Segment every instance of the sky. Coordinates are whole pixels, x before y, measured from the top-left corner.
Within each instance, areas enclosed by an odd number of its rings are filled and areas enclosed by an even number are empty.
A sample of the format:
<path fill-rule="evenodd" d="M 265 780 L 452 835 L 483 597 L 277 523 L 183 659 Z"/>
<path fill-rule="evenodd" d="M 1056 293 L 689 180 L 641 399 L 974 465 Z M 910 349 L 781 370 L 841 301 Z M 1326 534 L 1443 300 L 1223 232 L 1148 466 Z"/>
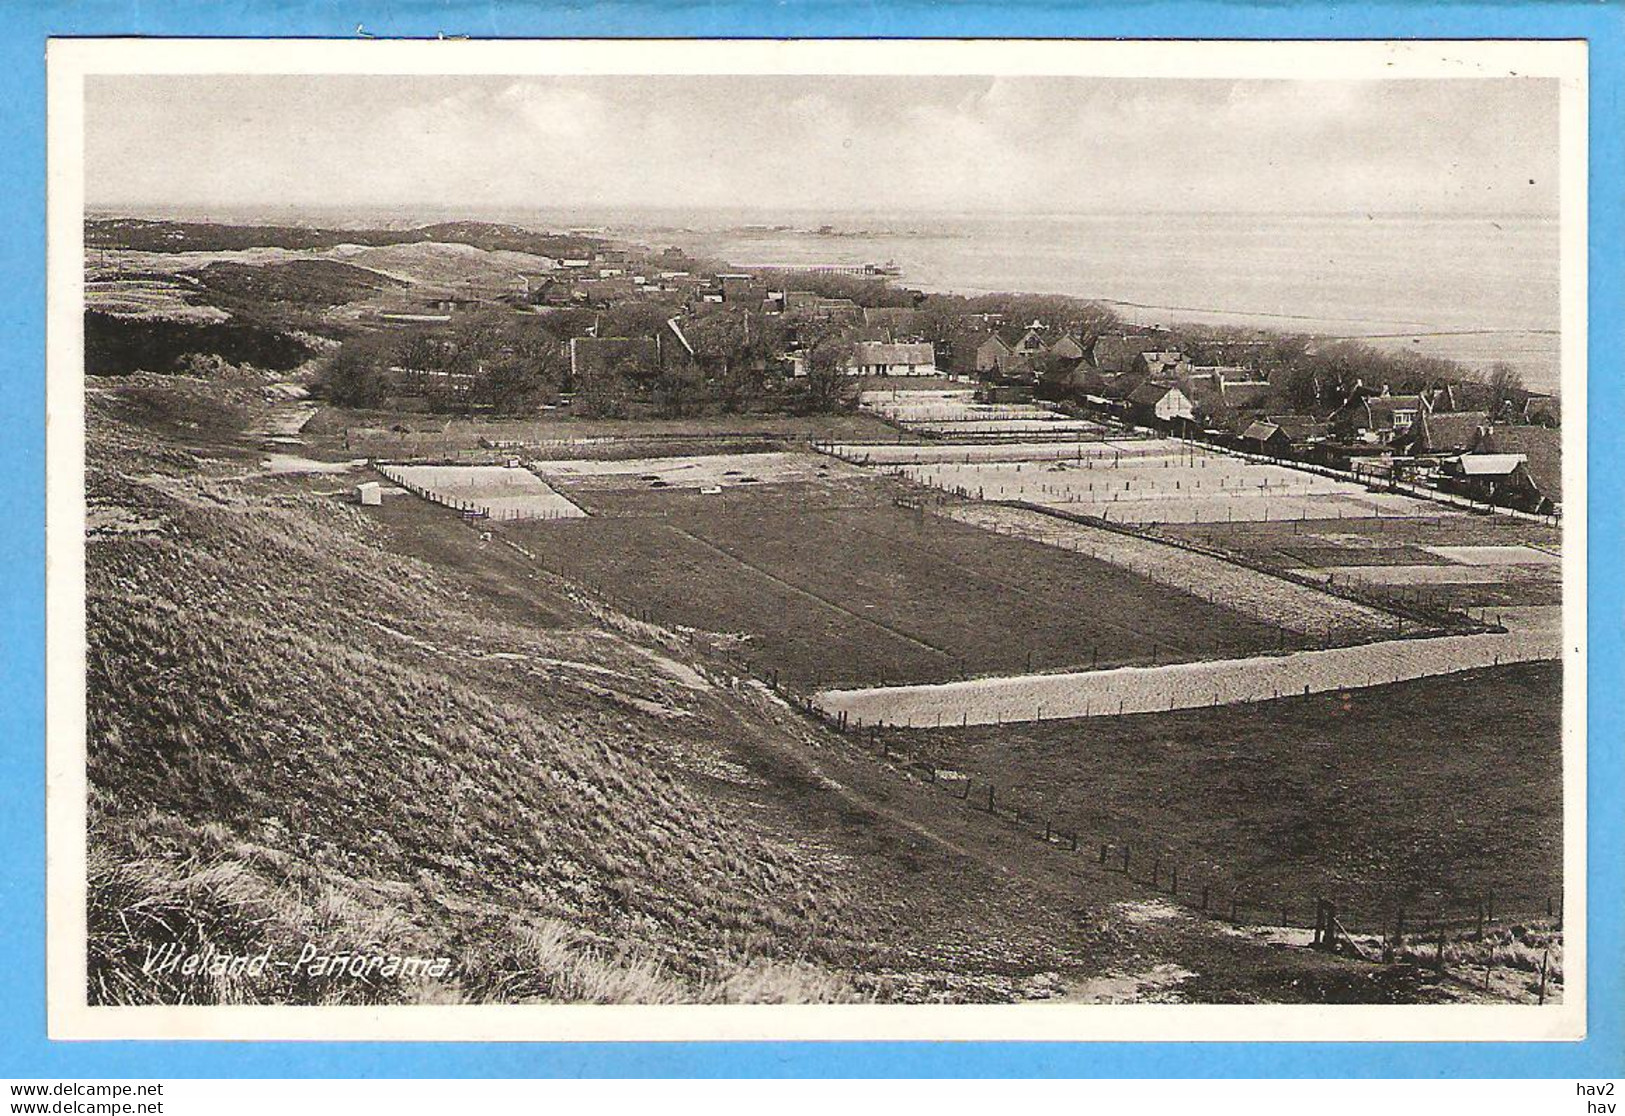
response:
<path fill-rule="evenodd" d="M 1557 82 L 1524 78 L 1344 82 L 1022 77 L 674 77 L 104 76 L 87 79 L 86 195 L 95 208 L 221 207 L 652 208 L 914 213 L 1099 213 L 1152 212 L 1508 214 L 1557 214 Z"/>

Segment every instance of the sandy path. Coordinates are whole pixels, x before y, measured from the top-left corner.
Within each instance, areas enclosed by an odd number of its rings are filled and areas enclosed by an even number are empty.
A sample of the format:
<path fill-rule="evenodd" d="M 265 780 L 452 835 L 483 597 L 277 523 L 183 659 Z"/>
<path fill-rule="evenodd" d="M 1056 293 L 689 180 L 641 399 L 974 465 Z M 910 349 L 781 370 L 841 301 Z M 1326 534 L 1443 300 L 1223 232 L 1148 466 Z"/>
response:
<path fill-rule="evenodd" d="M 1558 658 L 1561 654 L 1561 619 L 1558 607 L 1531 607 L 1501 611 L 1506 634 L 1435 637 L 1241 659 L 1043 675 L 1026 675 L 927 685 L 824 691 L 814 696 L 817 705 L 827 713 L 846 713 L 850 722 L 920 728 L 956 724 L 984 724 L 1152 712 L 1274 699 L 1281 696 L 1360 688 L 1514 662 Z"/>

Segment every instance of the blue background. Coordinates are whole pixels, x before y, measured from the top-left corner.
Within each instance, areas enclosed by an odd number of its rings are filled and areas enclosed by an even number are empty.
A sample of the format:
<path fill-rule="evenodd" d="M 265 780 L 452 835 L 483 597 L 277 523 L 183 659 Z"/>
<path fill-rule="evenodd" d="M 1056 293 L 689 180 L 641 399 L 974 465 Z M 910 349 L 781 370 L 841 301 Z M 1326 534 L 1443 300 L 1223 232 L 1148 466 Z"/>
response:
<path fill-rule="evenodd" d="M 1620 541 L 1622 499 L 1591 498 L 1589 758 L 1589 1039 L 1561 1044 L 1142 1044 L 708 1043 L 628 1044 L 50 1043 L 44 1039 L 43 540 L 45 46 L 48 35 L 354 36 L 358 24 L 378 36 L 949 36 L 1233 38 L 1585 38 L 1590 40 L 1590 474 L 1604 482 L 1625 472 L 1619 438 L 1608 436 L 1621 415 L 1621 220 L 1625 191 L 1621 92 L 1625 74 L 1625 28 L 1617 5 L 1549 3 L 1493 6 L 1398 4 L 919 4 L 649 3 L 583 7 L 546 4 L 241 0 L 237 3 L 47 2 L 5 4 L 0 44 L 0 267 L 7 289 L 0 321 L 0 366 L 6 381 L 0 417 L 0 563 L 0 637 L 4 642 L 0 833 L 0 1077 L 367 1076 L 910 1076 L 1293 1077 L 1316 1076 L 1625 1077 L 1625 941 L 1621 933 L 1625 800 L 1620 749 L 1620 577 L 1610 560 Z"/>

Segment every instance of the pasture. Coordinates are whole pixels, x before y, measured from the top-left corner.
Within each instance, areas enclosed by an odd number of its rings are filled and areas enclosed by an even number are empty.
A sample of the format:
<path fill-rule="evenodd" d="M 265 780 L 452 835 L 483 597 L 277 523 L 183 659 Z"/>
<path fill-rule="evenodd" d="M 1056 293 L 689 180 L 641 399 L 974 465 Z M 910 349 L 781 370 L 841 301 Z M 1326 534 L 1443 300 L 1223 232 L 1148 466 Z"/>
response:
<path fill-rule="evenodd" d="M 1361 690 L 1320 694 L 1255 705 L 1123 717 L 919 731 L 881 730 L 892 752 L 996 786 L 1001 800 L 1078 832 L 1085 847 L 1130 845 L 1137 875 L 1148 871 L 1153 857 L 1178 870 L 1182 891 L 1194 893 L 1208 883 L 1226 902 L 1233 889 L 1267 918 L 1286 907 L 1299 919 L 1311 918 L 1315 897 L 1336 900 L 1351 925 L 1372 925 L 1407 904 L 1414 926 L 1444 903 L 1460 909 L 1493 890 L 1498 910 L 1512 917 L 1544 914 L 1546 896 L 1561 896 L 1561 665 L 1541 661 Z"/>
<path fill-rule="evenodd" d="M 889 483 L 873 480 L 733 487 L 717 495 L 644 489 L 620 494 L 579 490 L 584 501 L 619 495 L 618 501 L 594 504 L 591 519 L 511 528 L 512 537 L 550 569 L 626 609 L 664 623 L 711 633 L 734 648 L 756 674 L 773 674 L 794 689 L 935 682 L 977 676 L 1241 656 L 1310 642 L 1250 616 L 1098 559 L 896 505 Z M 577 495 L 576 480 L 554 477 L 565 494 Z"/>

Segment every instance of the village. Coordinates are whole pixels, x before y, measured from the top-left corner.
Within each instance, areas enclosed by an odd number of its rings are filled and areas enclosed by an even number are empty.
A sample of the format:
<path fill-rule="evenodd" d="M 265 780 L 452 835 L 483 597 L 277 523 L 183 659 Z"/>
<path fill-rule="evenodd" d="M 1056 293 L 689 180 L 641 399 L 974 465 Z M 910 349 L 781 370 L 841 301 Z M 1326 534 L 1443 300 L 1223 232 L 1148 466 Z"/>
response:
<path fill-rule="evenodd" d="M 829 411 L 851 406 L 861 389 L 949 387 L 981 404 L 1030 406 L 1031 435 L 1075 434 L 1090 422 L 1163 433 L 1284 463 L 1327 469 L 1400 491 L 1548 517 L 1561 513 L 1560 399 L 1525 387 L 1508 365 L 1470 371 L 1444 361 L 1410 360 L 1343 343 L 1277 337 L 1234 329 L 1122 326 L 1104 309 L 1074 300 L 926 295 L 894 284 L 896 269 L 885 265 L 755 265 L 749 272 L 693 259 L 674 247 L 659 253 L 589 241 L 579 257 L 529 257 L 542 270 L 473 279 L 430 292 L 416 286 L 355 314 L 357 325 L 405 334 L 371 399 L 467 413 L 570 410 L 589 417 L 785 408 Z M 539 318 L 546 340 L 490 345 L 492 315 Z M 1050 310 L 1049 320 L 1021 313 L 1034 305 Z M 956 423 L 955 437 L 980 433 Z M 947 433 L 914 425 L 927 438 Z"/>

